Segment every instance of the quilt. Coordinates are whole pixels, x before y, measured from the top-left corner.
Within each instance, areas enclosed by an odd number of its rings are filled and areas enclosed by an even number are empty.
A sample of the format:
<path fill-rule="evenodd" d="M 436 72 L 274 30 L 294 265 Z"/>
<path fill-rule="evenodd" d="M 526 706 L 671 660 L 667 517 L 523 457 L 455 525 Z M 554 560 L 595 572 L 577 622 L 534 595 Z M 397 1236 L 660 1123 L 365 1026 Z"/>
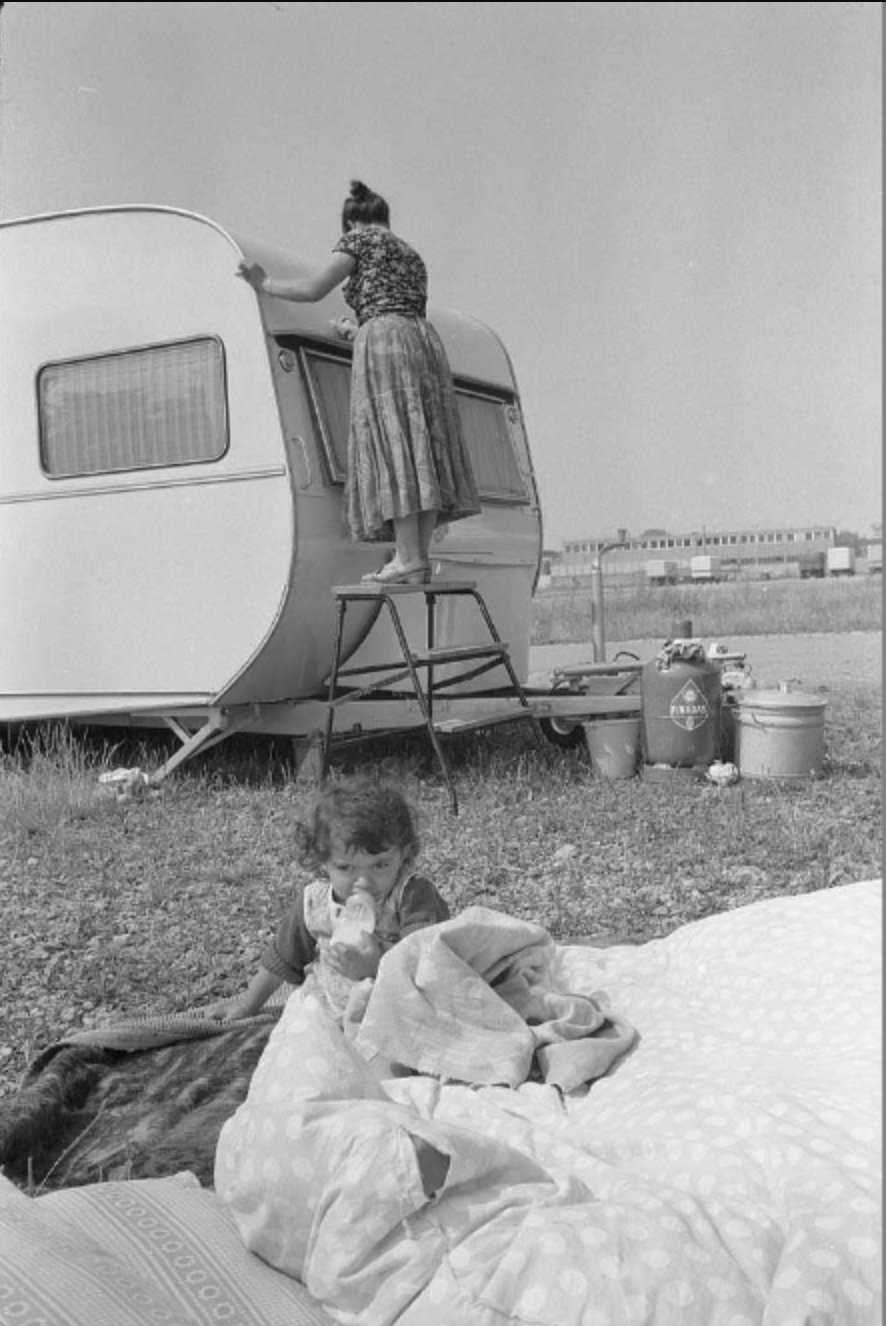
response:
<path fill-rule="evenodd" d="M 564 991 L 553 977 L 557 945 L 541 926 L 483 907 L 470 907 L 453 919 L 409 934 L 384 956 L 375 980 L 364 982 L 365 997 L 350 1001 L 351 1017 L 344 1030 L 378 1075 L 394 1067 L 477 1085 L 517 1086 L 534 1076 L 563 1090 L 572 1090 L 604 1075 L 634 1044 L 635 1030 L 611 1005 L 604 991 Z"/>
<path fill-rule="evenodd" d="M 636 1044 L 592 1084 L 570 1092 L 541 1079 L 508 1086 L 451 1082 L 424 1073 L 380 1080 L 312 996 L 289 1000 L 253 1076 L 247 1098 L 220 1130 L 214 1183 L 246 1246 L 268 1265 L 304 1283 L 333 1319 L 347 1326 L 687 1326 L 881 1326 L 880 1191 L 880 883 L 871 881 L 760 903 L 700 921 L 637 949 L 558 948 L 553 976 L 562 992 L 604 991 L 637 1034 Z"/>
<path fill-rule="evenodd" d="M 142 1326 L 147 1320 L 195 1326 L 282 1326 L 359 1323 L 366 1326 L 737 1326 L 881 1326 L 881 882 L 868 881 L 735 909 L 637 947 L 589 948 L 557 944 L 548 973 L 554 990 L 607 999 L 636 1034 L 628 1050 L 591 1082 L 567 1091 L 537 1072 L 515 1085 L 456 1081 L 418 1071 L 379 1080 L 353 1042 L 309 998 L 288 1000 L 279 1021 L 241 1030 L 259 1067 L 229 1099 L 211 1172 L 202 1185 L 177 1157 L 158 1155 L 156 1177 L 88 1183 L 32 1198 L 0 1175 L 0 1324 L 36 1320 L 67 1326 Z"/>

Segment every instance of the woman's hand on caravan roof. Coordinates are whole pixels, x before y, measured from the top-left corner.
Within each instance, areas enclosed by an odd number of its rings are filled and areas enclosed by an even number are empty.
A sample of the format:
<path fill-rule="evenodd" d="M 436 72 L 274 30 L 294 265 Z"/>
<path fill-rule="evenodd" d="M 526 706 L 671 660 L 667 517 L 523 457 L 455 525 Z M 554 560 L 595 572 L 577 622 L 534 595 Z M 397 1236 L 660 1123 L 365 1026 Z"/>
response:
<path fill-rule="evenodd" d="M 351 275 L 356 265 L 355 260 L 350 254 L 336 253 L 328 264 L 303 277 L 288 279 L 269 278 L 261 264 L 241 262 L 236 273 L 255 288 L 273 296 L 297 302 L 317 302 L 322 299 Z"/>
<path fill-rule="evenodd" d="M 256 289 L 261 289 L 267 277 L 265 269 L 258 263 L 247 264 L 246 262 L 241 262 L 237 270 L 237 275 L 246 281 Z"/>

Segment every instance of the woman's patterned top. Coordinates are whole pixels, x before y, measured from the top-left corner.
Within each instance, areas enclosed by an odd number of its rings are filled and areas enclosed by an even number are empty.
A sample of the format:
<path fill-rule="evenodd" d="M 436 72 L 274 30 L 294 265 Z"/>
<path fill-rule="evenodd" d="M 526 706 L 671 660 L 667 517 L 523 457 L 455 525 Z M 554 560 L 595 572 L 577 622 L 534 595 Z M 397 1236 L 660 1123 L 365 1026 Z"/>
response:
<path fill-rule="evenodd" d="M 361 325 L 374 316 L 391 313 L 414 317 L 425 317 L 427 301 L 427 271 L 423 260 L 413 248 L 385 227 L 372 225 L 345 233 L 332 250 L 349 254 L 356 260 L 356 267 L 343 289 L 344 300 L 354 311 Z"/>

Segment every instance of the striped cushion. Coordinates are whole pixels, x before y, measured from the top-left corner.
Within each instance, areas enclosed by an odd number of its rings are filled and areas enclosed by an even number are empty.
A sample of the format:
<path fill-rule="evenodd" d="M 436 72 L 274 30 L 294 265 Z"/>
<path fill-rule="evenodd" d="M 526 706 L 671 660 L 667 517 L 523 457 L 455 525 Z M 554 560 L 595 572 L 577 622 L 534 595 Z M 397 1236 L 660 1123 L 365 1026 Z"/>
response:
<path fill-rule="evenodd" d="M 211 1191 L 201 1187 L 191 1173 L 170 1178 L 96 1184 L 31 1199 L 0 1175 L 0 1323 L 37 1320 L 78 1326 L 218 1326 L 330 1326 L 331 1319 L 297 1281 L 273 1271 L 245 1250 L 230 1215 Z"/>

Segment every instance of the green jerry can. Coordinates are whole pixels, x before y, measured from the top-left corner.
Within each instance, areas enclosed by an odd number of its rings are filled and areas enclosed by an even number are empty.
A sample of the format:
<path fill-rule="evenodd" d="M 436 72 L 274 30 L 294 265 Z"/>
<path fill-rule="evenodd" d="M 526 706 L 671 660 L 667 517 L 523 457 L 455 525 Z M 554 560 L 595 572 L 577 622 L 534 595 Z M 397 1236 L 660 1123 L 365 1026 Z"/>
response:
<path fill-rule="evenodd" d="M 706 657 L 702 642 L 695 640 L 674 640 L 666 643 L 657 655 L 644 666 L 641 675 L 642 725 L 642 751 L 645 764 L 675 768 L 690 768 L 709 765 L 720 757 L 721 670 Z"/>

